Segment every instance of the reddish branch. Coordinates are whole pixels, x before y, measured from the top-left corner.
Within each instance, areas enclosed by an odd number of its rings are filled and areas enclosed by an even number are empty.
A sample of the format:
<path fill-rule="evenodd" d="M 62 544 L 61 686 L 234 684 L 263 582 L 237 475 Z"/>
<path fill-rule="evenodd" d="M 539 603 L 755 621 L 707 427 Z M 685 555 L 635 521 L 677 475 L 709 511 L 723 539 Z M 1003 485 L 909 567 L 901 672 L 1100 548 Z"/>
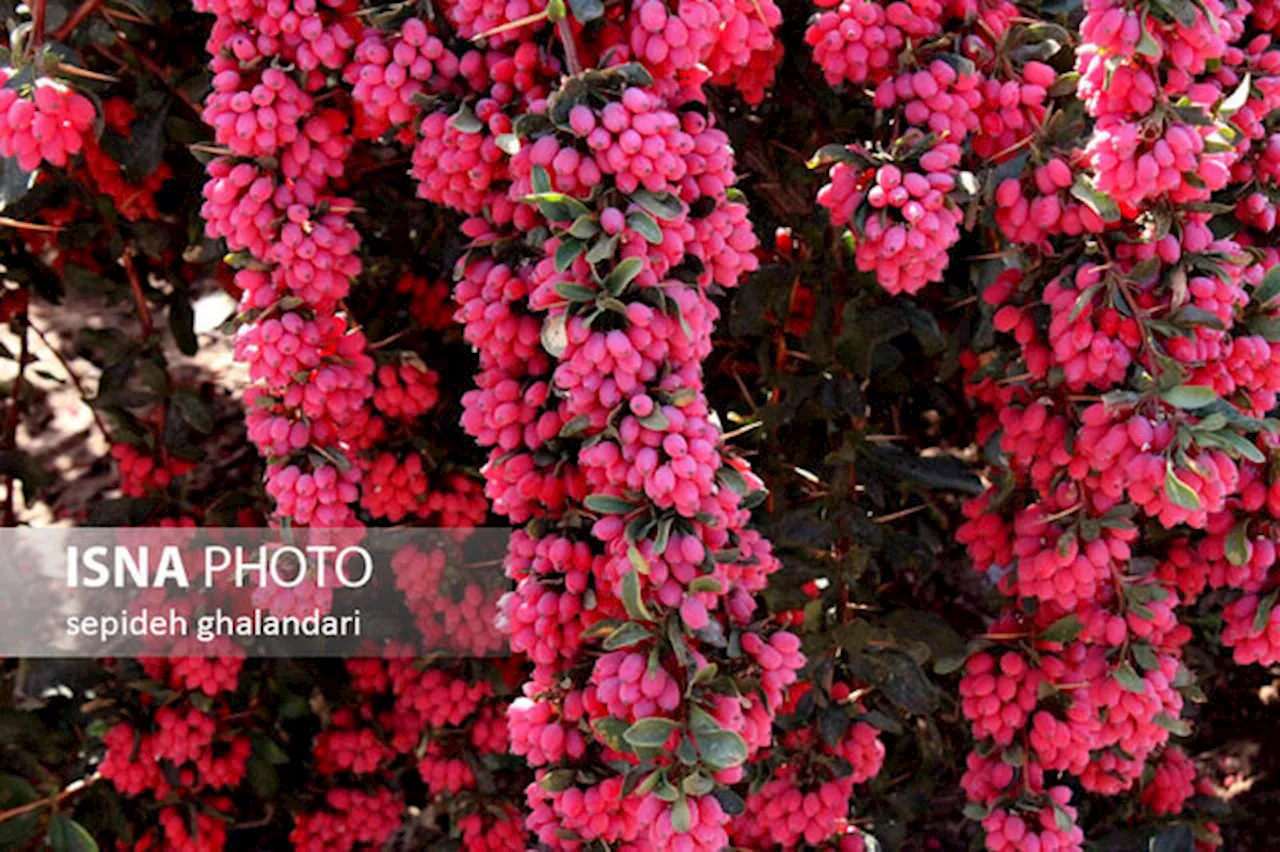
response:
<path fill-rule="evenodd" d="M 142 329 L 142 335 L 144 339 L 150 338 L 154 329 L 150 308 L 143 291 L 140 277 L 134 264 L 134 250 L 132 246 L 127 246 L 123 254 L 122 260 L 128 279 L 132 296 L 137 310 Z"/>
<path fill-rule="evenodd" d="M 86 779 L 82 779 L 74 782 L 56 794 L 45 799 L 41 799 L 15 808 L 0 812 L 0 824 L 22 815 L 46 806 L 52 808 L 56 807 L 62 800 L 90 786 L 99 780 L 100 776 L 96 774 Z"/>
<path fill-rule="evenodd" d="M 47 12 L 47 0 L 34 0 L 32 7 L 32 31 L 29 42 L 33 51 L 38 49 L 44 44 Z"/>
<path fill-rule="evenodd" d="M 101 5 L 102 0 L 84 0 L 52 35 L 54 41 L 63 41 L 87 18 Z"/>

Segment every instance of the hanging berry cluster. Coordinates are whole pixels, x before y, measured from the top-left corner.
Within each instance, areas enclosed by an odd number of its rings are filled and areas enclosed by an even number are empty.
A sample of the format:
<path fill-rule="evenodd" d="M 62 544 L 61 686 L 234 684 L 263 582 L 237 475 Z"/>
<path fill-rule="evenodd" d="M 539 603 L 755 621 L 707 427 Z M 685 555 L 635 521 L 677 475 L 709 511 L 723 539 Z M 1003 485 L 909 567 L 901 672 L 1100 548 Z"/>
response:
<path fill-rule="evenodd" d="M 199 7 L 218 16 L 208 44 L 214 83 L 202 115 L 227 153 L 210 161 L 202 211 L 209 237 L 223 239 L 241 267 L 234 280 L 242 293 L 236 356 L 247 364 L 253 384 L 245 394 L 249 437 L 268 461 L 266 484 L 278 517 L 302 526 L 347 527 L 370 521 L 434 520 L 445 526 L 475 525 L 484 519 L 487 510 L 475 484 L 464 476 L 440 472 L 421 452 L 403 449 L 403 439 L 439 400 L 439 376 L 412 351 L 382 351 L 371 346 L 346 302 L 362 266 L 360 236 L 352 222 L 353 202 L 340 194 L 357 139 L 373 139 L 414 110 L 413 97 L 437 92 L 432 86 L 458 70 L 456 61 L 419 21 L 411 21 L 392 51 L 382 44 L 376 30 L 363 32 L 349 4 L 282 8 L 212 4 Z M 416 299 L 427 283 L 406 271 L 399 284 Z M 445 325 L 424 314 L 424 324 L 439 331 Z M 352 84 L 333 86 L 336 77 Z"/>
<path fill-rule="evenodd" d="M 350 460 L 372 442 L 370 399 L 375 393 L 375 364 L 366 339 L 342 306 L 360 269 L 359 236 L 351 222 L 352 202 L 335 193 L 353 144 L 345 114 L 316 105 L 329 91 L 328 74 L 345 66 L 360 28 L 355 18 L 339 4 L 301 7 L 201 2 L 196 10 L 217 15 L 208 43 L 213 84 L 202 116 L 227 154 L 209 161 L 202 212 L 209 237 L 221 239 L 244 260 L 235 281 L 242 291 L 243 323 L 236 340 L 236 357 L 247 364 L 253 384 L 245 394 L 249 436 L 269 463 L 265 483 L 278 517 L 306 526 L 337 527 L 355 526 L 361 469 Z"/>
<path fill-rule="evenodd" d="M 473 247 L 459 264 L 458 317 L 481 359 L 476 389 L 464 397 L 463 427 L 490 451 L 485 490 L 497 512 L 526 527 L 515 534 L 506 567 L 517 586 L 502 608 L 513 651 L 529 655 L 535 669 L 508 714 L 512 751 L 538 769 L 527 793 L 527 827 L 549 848 L 576 848 L 596 840 L 643 849 L 720 849 L 726 844 L 743 800 L 729 788 L 745 777 L 745 765 L 772 743 L 772 721 L 804 661 L 796 637 L 756 622 L 754 596 L 777 566 L 767 542 L 744 526 L 762 489 L 745 462 L 726 453 L 703 392 L 701 366 L 718 312 L 706 288 L 731 287 L 756 266 L 756 241 L 743 204 L 733 199 L 733 149 L 708 117 L 702 83 L 737 84 L 749 99 L 760 99 L 779 53 L 771 31 L 781 17 L 774 4 L 681 3 L 677 13 L 652 0 L 608 17 L 590 40 L 561 8 L 484 21 L 487 48 L 455 56 L 429 27 L 411 19 L 390 37 L 366 34 L 350 74 L 364 132 L 401 138 L 416 129 L 411 168 L 421 197 L 469 216 L 461 228 Z M 803 834 L 823 840 L 845 832 L 852 774 L 824 792 L 828 803 Z M 558 46 L 510 36 L 555 18 Z M 608 56 L 601 70 L 579 71 L 578 62 Z M 779 774 L 779 785 L 803 783 L 794 770 Z M 861 763 L 860 781 L 878 769 L 877 758 Z"/>
<path fill-rule="evenodd" d="M 1280 347 L 1275 321 L 1280 282 L 1266 236 L 1276 225 L 1267 160 L 1274 139 L 1263 118 L 1280 105 L 1280 55 L 1244 5 L 1088 2 L 1068 74 L 1070 34 L 1050 24 L 1026 27 L 1011 4 L 823 3 L 806 36 L 829 81 L 873 85 L 880 145 L 827 146 L 813 165 L 834 164 L 818 199 L 836 226 L 849 226 L 857 264 L 891 294 L 916 293 L 947 275 L 950 251 L 966 230 L 994 226 L 993 263 L 977 276 L 991 343 L 965 355 L 968 395 L 985 416 L 979 435 L 991 466 L 989 488 L 966 505 L 958 537 L 1007 602 L 966 663 L 960 686 L 961 707 L 977 742 L 962 783 L 991 850 L 1083 848 L 1071 786 L 1109 796 L 1140 787 L 1142 801 L 1158 814 L 1178 814 L 1195 787 L 1195 769 L 1169 738 L 1187 733 L 1184 704 L 1200 696 L 1181 653 L 1193 633 L 1180 614 L 1209 590 L 1225 590 L 1222 640 L 1242 663 L 1276 661 L 1275 572 L 1276 422 L 1262 419 L 1275 408 Z M 1216 826 L 1200 821 L 1200 840 L 1214 842 Z M 979 197 L 996 202 L 983 211 L 970 202 Z"/>

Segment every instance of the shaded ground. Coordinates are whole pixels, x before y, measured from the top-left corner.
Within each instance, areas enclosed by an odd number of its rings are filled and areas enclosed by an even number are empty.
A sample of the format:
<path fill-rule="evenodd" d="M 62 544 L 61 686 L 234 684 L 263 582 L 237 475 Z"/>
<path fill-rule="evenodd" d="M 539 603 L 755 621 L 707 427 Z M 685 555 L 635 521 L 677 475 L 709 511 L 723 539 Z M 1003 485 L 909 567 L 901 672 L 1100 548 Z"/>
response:
<path fill-rule="evenodd" d="M 23 401 L 23 413 L 18 432 L 18 445 L 53 482 L 40 499 L 29 506 L 19 500 L 19 522 L 39 526 L 72 524 L 83 508 L 104 497 L 117 496 L 117 475 L 108 456 L 109 442 L 102 429 L 111 425 L 95 419 L 92 408 L 83 401 L 97 393 L 98 368 L 79 354 L 75 339 L 81 328 L 117 327 L 133 337 L 141 333 L 131 303 L 112 305 L 77 296 L 75 307 L 32 304 L 30 345 Z M 195 326 L 200 348 L 194 357 L 184 356 L 173 346 L 171 336 L 165 335 L 171 379 L 182 384 L 213 383 L 216 417 L 221 428 L 214 430 L 210 449 L 222 464 L 203 466 L 195 472 L 192 488 L 199 491 L 224 464 L 237 461 L 253 450 L 242 440 L 230 441 L 240 437 L 237 430 L 224 428 L 240 420 L 238 397 L 246 379 L 242 367 L 233 361 L 230 338 L 217 328 L 235 308 L 232 300 L 218 289 L 197 300 Z M 0 359 L 0 384 L 8 400 L 16 367 L 15 358 Z M 21 349 L 18 337 L 5 325 L 0 326 L 0 343 L 15 355 Z"/>
<path fill-rule="evenodd" d="M 1226 799 L 1231 809 L 1231 816 L 1222 826 L 1226 849 L 1235 852 L 1280 849 L 1280 667 L 1267 669 L 1257 666 L 1225 665 L 1212 681 L 1203 685 L 1211 700 L 1203 706 L 1189 750 L 1215 779 L 1218 793 Z"/>

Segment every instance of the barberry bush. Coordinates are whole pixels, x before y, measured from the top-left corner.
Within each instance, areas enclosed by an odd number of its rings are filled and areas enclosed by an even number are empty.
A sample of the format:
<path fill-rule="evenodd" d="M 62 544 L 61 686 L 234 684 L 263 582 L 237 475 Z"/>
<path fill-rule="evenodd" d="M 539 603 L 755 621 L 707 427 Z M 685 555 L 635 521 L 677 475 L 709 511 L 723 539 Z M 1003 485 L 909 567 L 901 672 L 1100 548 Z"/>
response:
<path fill-rule="evenodd" d="M 0 83 L 1 356 L 7 368 L 0 446 L 4 525 L 324 528 L 355 540 L 372 528 L 445 528 L 395 552 L 389 578 L 423 644 L 387 644 L 352 660 L 248 659 L 229 643 L 211 657 L 0 662 L 0 847 L 72 849 L 855 850 L 1257 849 L 1274 844 L 1275 673 L 1280 661 L 1280 419 L 1280 240 L 1273 236 L 1280 193 L 1280 8 L 1219 0 L 510 0 L 198 0 L 192 3 L 34 0 L 10 7 Z M 306 586 L 238 601 L 284 615 L 330 606 L 329 590 Z M 507 551 L 473 566 L 454 558 L 473 529 L 509 528 Z"/>

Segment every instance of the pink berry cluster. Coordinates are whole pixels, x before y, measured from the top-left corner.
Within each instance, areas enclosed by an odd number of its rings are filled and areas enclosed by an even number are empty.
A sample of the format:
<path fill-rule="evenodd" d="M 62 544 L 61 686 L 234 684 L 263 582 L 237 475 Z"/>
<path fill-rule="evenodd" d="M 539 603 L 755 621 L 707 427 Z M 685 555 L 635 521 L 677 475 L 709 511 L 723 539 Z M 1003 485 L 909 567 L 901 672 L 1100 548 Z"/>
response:
<path fill-rule="evenodd" d="M 828 145 L 811 162 L 812 167 L 829 166 L 829 182 L 819 190 L 818 203 L 829 211 L 832 224 L 853 236 L 858 270 L 873 273 L 888 293 L 916 295 L 929 283 L 941 281 L 950 264 L 950 250 L 960 240 L 966 204 L 978 189 L 976 177 L 967 170 L 1009 160 L 1037 138 L 1049 113 L 1048 98 L 1058 76 L 1053 66 L 1010 50 L 1010 33 L 1017 10 L 1008 3 L 942 5 L 928 0 L 918 4 L 869 2 L 822 3 L 806 34 L 815 60 L 833 85 L 846 81 L 874 86 L 870 105 L 893 119 L 882 123 L 880 137 L 843 146 Z M 1056 195 L 1074 183 L 1070 168 L 1058 162 L 1045 174 L 1049 185 L 1039 193 L 1051 199 L 1025 198 L 1018 178 L 1006 178 L 1000 186 L 996 219 L 1002 229 L 1028 242 L 1067 226 L 1079 231 L 1079 214 L 1074 212 L 1071 226 L 1060 225 L 1065 205 Z M 955 27 L 956 37 L 926 42 L 945 27 Z M 903 48 L 917 39 L 927 39 L 922 48 Z"/>
<path fill-rule="evenodd" d="M 1272 618 L 1275 551 L 1264 532 L 1274 520 L 1270 470 L 1275 438 L 1258 418 L 1275 406 L 1268 378 L 1245 363 L 1268 363 L 1275 344 L 1258 334 L 1250 316 L 1271 316 L 1276 306 L 1254 299 L 1264 275 L 1248 268 L 1245 244 L 1213 233 L 1203 212 L 1178 212 L 1169 233 L 1153 241 L 1127 219 L 1130 202 L 1120 205 L 1120 218 L 1086 243 L 1113 258 L 1014 268 L 998 276 L 983 293 L 996 329 L 1025 370 L 1012 382 L 993 384 L 974 376 L 967 389 L 986 414 L 980 434 L 1000 446 L 999 468 L 1013 489 L 996 502 L 992 491 L 970 502 L 956 537 L 968 547 L 976 568 L 992 577 L 1009 602 L 986 636 L 995 646 L 970 657 L 960 686 L 964 712 L 982 746 L 970 759 L 964 787 L 983 816 L 988 849 L 1023 848 L 1034 835 L 1043 848 L 1081 848 L 1064 787 L 1049 787 L 1047 773 L 1069 773 L 1087 791 L 1112 796 L 1142 787 L 1141 800 L 1158 814 L 1181 813 L 1194 785 L 1195 768 L 1169 740 L 1186 729 L 1180 717 L 1195 682 L 1181 655 L 1192 634 L 1180 611 L 1209 588 L 1227 591 L 1222 640 L 1242 663 L 1274 660 L 1265 637 Z M 1150 380 L 1134 382 L 1135 368 Z"/>
<path fill-rule="evenodd" d="M 805 34 L 806 43 L 810 46 L 814 62 L 819 65 L 830 85 L 871 83 L 878 85 L 896 71 L 899 54 L 908 39 L 923 39 L 941 33 L 944 15 L 943 5 L 933 0 L 897 0 L 888 4 L 874 0 L 822 0 Z"/>
<path fill-rule="evenodd" d="M 697 97 L 699 88 L 705 84 L 736 88 L 748 104 L 760 104 L 772 84 L 784 49 L 776 33 L 784 15 L 775 0 L 679 0 L 673 3 L 645 0 L 631 5 L 618 28 L 604 31 L 587 50 L 611 64 L 630 59 L 643 64 L 653 74 L 655 91 L 667 98 Z"/>
<path fill-rule="evenodd" d="M 502 652 L 507 647 L 505 638 L 497 625 L 499 602 L 503 590 L 496 580 L 477 576 L 464 565 L 450 542 L 441 542 L 439 546 L 424 553 L 421 548 L 407 545 L 396 552 L 392 561 L 397 587 L 403 592 L 407 606 L 414 612 L 422 647 L 438 652 L 449 652 L 466 657 L 490 657 Z M 474 496 L 482 511 L 487 511 L 487 502 L 478 491 Z M 465 527 L 471 524 L 460 523 L 453 526 Z"/>
<path fill-rule="evenodd" d="M 324 75 L 290 71 L 263 62 L 297 59 L 304 44 L 280 36 L 298 25 L 321 40 L 330 30 L 346 33 L 327 11 L 300 0 L 299 6 L 208 3 L 197 8 L 217 16 L 210 42 L 215 85 L 205 104 L 204 117 L 231 155 L 211 160 L 204 212 L 208 236 L 225 238 L 233 251 L 244 251 L 250 263 L 236 276 L 250 320 L 239 330 L 236 356 L 248 364 L 253 385 L 246 395 L 250 437 L 269 460 L 266 490 L 275 501 L 277 515 L 306 526 L 354 526 L 360 470 L 350 459 L 367 435 L 374 363 L 363 335 L 339 307 L 362 265 L 356 252 L 360 240 L 350 223 L 350 203 L 331 195 L 349 144 L 346 121 L 318 111 L 314 103 L 326 84 Z M 352 38 L 324 41 L 328 60 L 349 60 Z"/>
<path fill-rule="evenodd" d="M 232 713 L 228 697 L 235 684 L 234 673 L 228 682 L 205 681 L 211 688 L 203 691 L 209 710 L 198 709 L 185 695 L 177 702 L 154 708 L 147 722 L 117 721 L 102 737 L 104 749 L 96 770 L 123 796 L 151 798 L 160 803 L 172 802 L 176 798 L 199 809 L 199 821 L 193 824 L 177 807 L 165 807 L 158 815 L 158 825 L 140 837 L 133 849 L 185 849 L 218 852 L 224 847 L 234 808 L 229 796 L 245 779 L 253 744 L 244 730 L 228 720 Z M 146 666 L 148 673 L 164 677 L 166 667 L 175 687 L 182 690 L 183 668 L 191 675 L 192 661 L 211 670 L 223 668 L 224 658 L 193 658 L 150 661 Z"/>
<path fill-rule="evenodd" d="M 853 721 L 839 738 L 831 741 L 820 736 L 814 725 L 787 732 L 777 752 L 786 756 L 759 789 L 746 797 L 744 814 L 730 826 L 735 844 L 747 848 L 798 848 L 805 845 L 826 849 L 828 843 L 847 844 L 860 837 L 849 821 L 849 806 L 856 786 L 879 774 L 886 753 L 877 729 L 863 721 Z M 849 699 L 851 691 L 845 683 L 835 683 L 830 691 L 831 707 L 841 707 L 855 715 L 862 709 Z M 788 704 L 793 704 L 800 695 L 811 691 L 812 684 L 804 683 L 789 689 Z M 836 769 L 836 761 L 843 761 L 847 768 Z"/>
<path fill-rule="evenodd" d="M 874 272 L 880 285 L 890 293 L 916 294 L 930 282 L 940 281 L 949 263 L 949 249 L 958 241 L 963 214 L 949 196 L 956 186 L 956 172 L 963 152 L 958 144 L 941 142 L 910 158 L 894 158 L 879 165 L 851 146 L 849 159 L 838 162 L 830 169 L 830 181 L 818 193 L 818 203 L 830 211 L 832 224 L 850 227 L 857 243 L 855 259 L 860 271 Z"/>
<path fill-rule="evenodd" d="M 28 69 L 0 68 L 0 110 L 0 156 L 15 158 L 19 167 L 25 171 L 35 171 L 42 163 L 61 168 L 68 166 L 69 158 L 82 150 L 86 135 L 92 137 L 96 111 L 91 101 L 61 80 L 46 76 L 28 77 Z"/>
<path fill-rule="evenodd" d="M 1260 117 L 1275 109 L 1277 54 L 1262 15 L 1250 19 L 1252 8 L 1210 3 L 1176 16 L 1161 7 L 1089 0 L 1074 56 L 1075 92 L 1058 79 L 1067 62 L 1049 46 L 1009 51 L 1010 43 L 1030 43 L 1005 9 L 978 9 L 982 27 L 956 26 L 953 56 L 901 48 L 913 34 L 935 34 L 961 5 L 909 14 L 904 3 L 823 3 L 806 36 L 829 82 L 870 84 L 891 136 L 821 149 L 813 164 L 833 166 L 817 201 L 853 239 L 858 265 L 891 293 L 917 293 L 947 268 L 947 251 L 967 231 L 998 230 L 979 296 L 997 343 L 962 358 L 997 484 L 967 504 L 957 538 L 1007 601 L 960 679 L 961 707 L 981 747 L 970 756 L 964 786 L 981 818 L 988 849 L 1080 849 L 1083 843 L 1067 785 L 1053 784 L 1053 773 L 1071 775 L 1086 791 L 1108 795 L 1141 788 L 1143 802 L 1159 814 L 1183 813 L 1196 770 L 1169 738 L 1184 733 L 1183 704 L 1196 690 L 1181 651 L 1192 635 L 1181 609 L 1211 589 L 1224 603 L 1222 639 L 1242 664 L 1277 659 L 1275 552 L 1265 537 L 1274 524 L 1275 438 L 1265 417 L 1275 407 L 1276 285 L 1264 236 L 1275 227 L 1273 141 Z M 1078 96 L 1088 117 L 1084 138 L 1051 121 L 1059 97 Z M 978 183 L 964 169 L 999 174 L 981 204 L 964 208 Z M 914 230 L 926 210 L 947 227 Z M 1225 210 L 1246 228 L 1209 221 Z"/>
<path fill-rule="evenodd" d="M 526 826 L 549 848 L 577 849 L 593 839 L 640 849 L 719 849 L 728 843 L 731 818 L 710 790 L 742 779 L 744 764 L 771 741 L 771 721 L 804 660 L 796 637 L 751 627 L 754 599 L 777 564 L 766 541 L 745 528 L 749 514 L 742 501 L 761 484 L 744 463 L 726 454 L 702 388 L 701 366 L 718 312 L 703 288 L 712 283 L 731 287 L 758 262 L 745 206 L 728 196 L 736 180 L 729 140 L 702 112 L 677 106 L 701 95 L 702 62 L 714 54 L 721 79 L 764 81 L 750 53 L 777 54 L 742 7 L 685 1 L 674 9 L 639 3 L 621 33 L 607 28 L 600 44 L 574 45 L 585 54 L 616 45 L 643 63 L 614 65 L 560 88 L 555 61 L 523 44 L 464 55 L 454 84 L 464 106 L 430 112 L 421 119 L 412 168 L 421 196 L 470 216 L 462 230 L 482 248 L 537 228 L 551 239 L 516 254 L 474 252 L 460 263 L 455 295 L 465 336 L 480 355 L 477 388 L 464 396 L 463 428 L 491 451 L 484 488 L 497 512 L 528 526 L 511 541 L 506 572 L 517 583 L 500 608 L 514 650 L 528 654 L 534 667 L 506 716 L 512 749 L 540 769 L 526 793 Z M 726 698 L 696 679 L 715 659 L 723 678 L 759 677 L 764 695 Z M 469 783 L 462 767 L 428 748 L 424 780 L 445 790 Z M 625 792 L 611 760 L 652 771 L 651 789 Z M 733 662 L 707 639 L 714 632 L 739 636 L 745 655 Z M 690 768 L 655 747 L 684 741 L 697 757 Z M 680 780 L 697 771 L 711 785 L 700 792 Z M 781 16 L 765 4 L 768 35 Z"/>
<path fill-rule="evenodd" d="M 450 293 L 410 270 L 366 269 L 354 203 L 341 195 L 368 139 L 413 137 L 422 115 L 422 98 L 455 92 L 470 81 L 485 87 L 504 104 L 531 87 L 544 51 L 518 44 L 507 53 L 473 50 L 459 59 L 423 21 L 409 18 L 393 34 L 361 26 L 355 3 L 292 2 L 280 4 L 210 2 L 199 7 L 217 16 L 209 46 L 215 83 L 204 113 L 225 153 L 209 162 L 203 209 L 208 237 L 223 239 L 238 261 L 235 282 L 243 294 L 235 351 L 252 382 L 244 394 L 248 435 L 266 461 L 266 486 L 277 520 L 299 526 L 359 529 L 365 523 L 432 525 L 458 530 L 441 542 L 440 558 L 406 551 L 395 556 L 395 580 L 422 635 L 391 658 L 350 662 L 356 697 L 335 702 L 312 746 L 313 765 L 323 781 L 295 813 L 291 843 L 298 849 L 378 849 L 399 826 L 406 805 L 394 773 L 415 767 L 431 797 L 442 799 L 457 817 L 474 812 L 479 781 L 469 756 L 506 754 L 505 703 L 474 670 L 420 669 L 408 655 L 424 650 L 485 657 L 503 650 L 495 625 L 500 590 L 460 569 L 453 548 L 488 517 L 488 502 L 474 474 L 429 450 L 420 437 L 442 405 L 441 379 L 408 344 L 403 350 L 369 342 L 349 307 L 357 277 L 386 282 L 416 326 L 440 338 L 452 328 Z M 280 615 L 329 609 L 331 591 L 305 583 L 297 588 L 256 590 L 251 603 Z"/>
<path fill-rule="evenodd" d="M 117 443 L 112 445 L 110 455 L 115 460 L 119 472 L 121 493 L 127 497 L 145 497 L 155 492 L 165 490 L 175 479 L 191 471 L 194 466 L 192 462 L 174 457 L 163 451 L 157 454 L 153 451 L 148 451 L 128 443 Z"/>
<path fill-rule="evenodd" d="M 478 494 L 465 476 L 435 473 L 421 454 L 403 451 L 400 441 L 439 401 L 438 377 L 411 352 L 374 353 L 344 305 L 354 280 L 361 274 L 360 237 L 352 223 L 353 203 L 336 194 L 357 137 L 377 137 L 393 126 L 410 127 L 420 112 L 417 96 L 438 93 L 458 75 L 487 71 L 481 55 L 461 64 L 421 20 L 408 19 L 394 39 L 370 28 L 358 42 L 348 35 L 356 19 L 339 7 L 318 9 L 308 1 L 295 8 L 209 7 L 220 19 L 215 25 L 214 89 L 206 103 L 205 118 L 230 154 L 210 161 L 204 195 L 205 232 L 245 258 L 235 281 L 242 291 L 243 323 L 236 341 L 236 357 L 247 364 L 253 385 L 245 392 L 249 437 L 268 460 L 267 486 L 278 516 L 301 525 L 344 527 L 359 525 L 358 510 L 396 524 L 408 517 L 451 524 L 478 523 L 486 516 Z M 293 60 L 309 73 L 298 52 L 312 42 L 324 43 L 322 67 L 340 70 L 350 88 L 329 89 L 325 74 L 287 72 L 280 63 L 262 69 L 263 59 Z M 315 104 L 329 93 L 351 99 L 357 115 Z M 286 37 L 301 26 L 309 33 L 301 45 Z M 429 322 L 439 330 L 439 304 Z M 240 35 L 225 35 L 224 24 Z"/>

